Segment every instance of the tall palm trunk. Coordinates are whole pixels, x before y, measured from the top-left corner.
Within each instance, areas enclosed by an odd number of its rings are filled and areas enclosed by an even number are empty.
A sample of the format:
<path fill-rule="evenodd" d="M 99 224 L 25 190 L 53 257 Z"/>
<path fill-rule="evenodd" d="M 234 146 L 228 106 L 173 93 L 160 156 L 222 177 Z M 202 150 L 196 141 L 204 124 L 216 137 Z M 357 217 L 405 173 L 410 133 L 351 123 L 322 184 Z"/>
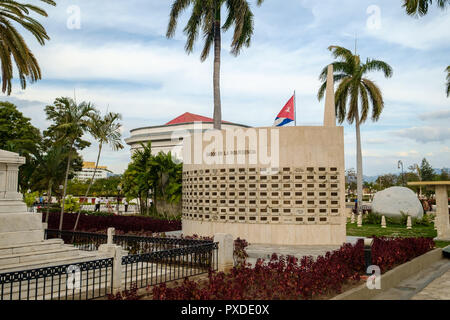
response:
<path fill-rule="evenodd" d="M 67 165 L 66 169 L 64 187 L 63 192 L 63 196 L 61 200 L 61 210 L 60 217 L 59 230 L 62 231 L 63 221 L 64 210 L 65 204 L 65 199 L 67 186 L 68 176 L 70 168 L 71 154 L 73 146 L 73 144 L 72 144 L 69 150 L 68 157 Z"/>
<path fill-rule="evenodd" d="M 363 182 L 363 178 L 362 157 L 361 145 L 360 126 L 359 114 L 358 110 L 355 114 L 356 139 L 357 147 L 357 193 L 358 209 L 360 209 L 362 204 Z"/>
<path fill-rule="evenodd" d="M 49 183 L 47 195 L 48 195 L 47 206 L 47 210 L 45 222 L 46 223 L 48 224 L 49 216 L 50 207 L 52 194 L 52 188 L 53 182 L 54 181 L 50 180 Z"/>
<path fill-rule="evenodd" d="M 84 198 L 88 199 L 87 198 L 87 197 L 91 188 L 92 187 L 96 172 L 98 168 L 99 161 L 102 149 L 102 143 L 99 144 L 99 149 L 97 159 L 95 168 L 86 192 Z M 74 226 L 73 231 L 76 231 L 78 224 L 81 212 L 81 204 L 80 207 L 78 211 L 76 221 Z"/>
<path fill-rule="evenodd" d="M 216 15 L 216 20 L 214 24 L 214 65 L 213 78 L 214 100 L 214 116 L 213 114 L 214 122 L 214 129 L 220 130 L 222 121 L 221 118 L 221 108 L 220 85 L 220 75 L 221 53 L 221 30 L 220 7 L 218 7 Z"/>

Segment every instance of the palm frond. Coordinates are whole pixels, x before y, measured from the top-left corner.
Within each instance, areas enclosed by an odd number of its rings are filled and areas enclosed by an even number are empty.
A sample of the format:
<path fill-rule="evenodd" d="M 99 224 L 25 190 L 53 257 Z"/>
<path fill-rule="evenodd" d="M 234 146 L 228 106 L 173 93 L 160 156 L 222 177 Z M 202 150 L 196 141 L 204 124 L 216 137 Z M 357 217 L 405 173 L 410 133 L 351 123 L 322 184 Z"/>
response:
<path fill-rule="evenodd" d="M 450 97 L 450 66 L 448 66 L 446 70 L 447 74 L 447 97 Z"/>
<path fill-rule="evenodd" d="M 343 47 L 337 46 L 331 46 L 327 49 L 332 52 L 333 57 L 337 59 L 338 58 L 342 59 L 347 63 L 353 62 L 354 58 L 354 57 L 351 51 Z"/>
<path fill-rule="evenodd" d="M 41 71 L 36 59 L 23 38 L 12 23 L 16 23 L 32 34 L 41 45 L 44 45 L 46 40 L 50 39 L 43 26 L 36 20 L 29 15 L 35 13 L 45 17 L 47 16 L 46 11 L 39 7 L 31 4 L 23 4 L 16 1 L 8 0 L 2 0 L 0 3 L 0 40 L 2 47 L 0 54 L 0 60 L 2 64 L 2 91 L 10 95 L 12 88 L 11 81 L 13 74 L 11 70 L 12 66 L 12 59 L 14 59 L 19 75 L 19 79 L 22 89 L 25 89 L 27 81 L 34 82 L 41 79 Z M 46 3 L 55 6 L 55 2 L 50 0 L 40 0 Z"/>
<path fill-rule="evenodd" d="M 362 75 L 368 72 L 375 71 L 381 71 L 383 72 L 385 77 L 388 78 L 392 77 L 393 71 L 392 67 L 388 64 L 385 62 L 379 60 L 375 60 L 367 59 L 366 63 L 361 67 L 361 73 Z"/>
<path fill-rule="evenodd" d="M 372 81 L 368 79 L 362 79 L 362 83 L 367 90 L 369 96 L 372 104 L 372 121 L 377 121 L 379 118 L 384 108 L 384 101 L 381 92 L 380 88 Z"/>
<path fill-rule="evenodd" d="M 167 38 L 171 38 L 173 37 L 175 33 L 178 20 L 178 18 L 182 12 L 194 1 L 192 0 L 175 0 L 173 4 L 171 9 L 169 22 L 167 30 L 166 35 Z"/>
<path fill-rule="evenodd" d="M 335 97 L 336 113 L 339 123 L 343 123 L 345 119 L 347 112 L 346 107 L 349 94 L 349 90 L 351 83 L 352 78 L 348 77 L 348 78 L 342 80 L 337 89 L 335 93 Z"/>
<path fill-rule="evenodd" d="M 433 4 L 433 0 L 404 0 L 403 2 L 403 6 L 405 9 L 407 14 L 413 16 L 417 17 L 419 16 L 423 16 L 427 14 L 430 6 L 431 5 Z M 436 0 L 435 3 L 437 3 L 438 7 L 442 9 L 443 10 L 445 9 L 447 5 L 450 5 L 450 0 Z"/>

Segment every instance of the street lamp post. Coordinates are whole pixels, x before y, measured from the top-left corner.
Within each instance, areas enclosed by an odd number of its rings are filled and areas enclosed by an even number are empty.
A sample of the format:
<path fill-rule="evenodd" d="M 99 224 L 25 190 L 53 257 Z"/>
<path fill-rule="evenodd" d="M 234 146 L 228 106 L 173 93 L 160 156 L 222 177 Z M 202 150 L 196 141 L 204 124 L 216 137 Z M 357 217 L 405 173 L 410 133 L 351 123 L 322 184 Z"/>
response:
<path fill-rule="evenodd" d="M 405 185 L 404 176 L 403 167 L 403 163 L 400 159 L 398 162 L 398 168 L 399 170 L 401 166 L 402 183 L 403 187 Z"/>

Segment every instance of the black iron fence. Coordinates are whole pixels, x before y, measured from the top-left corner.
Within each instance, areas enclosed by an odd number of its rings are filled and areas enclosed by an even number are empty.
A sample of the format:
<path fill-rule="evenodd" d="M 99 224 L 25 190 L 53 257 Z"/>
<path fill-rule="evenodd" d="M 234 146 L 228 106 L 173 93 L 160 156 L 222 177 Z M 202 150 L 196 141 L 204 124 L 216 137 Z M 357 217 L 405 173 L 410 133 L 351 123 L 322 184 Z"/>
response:
<path fill-rule="evenodd" d="M 113 235 L 113 240 L 114 244 L 119 245 L 130 254 L 135 254 L 155 252 L 201 244 L 212 243 L 212 240 L 205 240 L 174 238 L 143 237 L 139 236 Z M 107 235 L 103 234 L 82 232 L 63 231 L 46 229 L 45 234 L 46 239 L 58 238 L 62 238 L 66 244 L 71 244 L 82 250 L 91 251 L 97 250 L 100 245 L 107 243 Z"/>
<path fill-rule="evenodd" d="M 218 269 L 218 244 L 210 240 L 197 240 L 173 238 L 156 238 L 121 236 L 114 236 L 113 242 L 128 251 L 128 255 L 120 257 L 121 268 L 114 269 L 114 258 L 102 259 L 63 265 L 45 267 L 27 270 L 14 271 L 0 274 L 0 300 L 72 300 L 100 298 L 112 293 L 112 288 L 130 289 L 133 283 L 139 288 L 151 286 L 192 276 L 204 274 Z M 46 239 L 62 238 L 66 244 L 71 244 L 83 250 L 94 251 L 102 244 L 107 243 L 108 236 L 103 234 L 50 230 L 46 230 Z M 112 283 L 120 280 L 121 284 Z"/>
<path fill-rule="evenodd" d="M 122 264 L 124 267 L 124 288 L 129 290 L 134 282 L 139 288 L 156 285 L 162 283 L 202 274 L 217 270 L 218 264 L 218 244 L 213 242 L 207 242 L 199 244 L 193 245 L 161 251 L 158 251 L 149 253 L 135 254 L 122 257 Z"/>
<path fill-rule="evenodd" d="M 113 258 L 62 265 L 27 270 L 15 271 L 0 274 L 0 300 L 72 300 L 93 299 L 106 296 L 112 292 L 113 284 Z"/>

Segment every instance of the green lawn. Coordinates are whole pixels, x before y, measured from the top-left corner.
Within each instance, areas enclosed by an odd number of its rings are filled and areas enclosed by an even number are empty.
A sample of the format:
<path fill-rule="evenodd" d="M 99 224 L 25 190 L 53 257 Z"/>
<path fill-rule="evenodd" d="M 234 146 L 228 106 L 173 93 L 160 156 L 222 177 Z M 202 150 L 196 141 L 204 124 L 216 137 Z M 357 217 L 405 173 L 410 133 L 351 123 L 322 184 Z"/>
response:
<path fill-rule="evenodd" d="M 406 226 L 397 225 L 391 226 L 388 225 L 387 228 L 383 228 L 379 225 L 372 225 L 366 224 L 359 228 L 357 227 L 356 223 L 347 223 L 347 236 L 361 236 L 368 237 L 375 236 L 379 237 L 383 236 L 392 237 L 422 237 L 433 238 L 437 236 L 437 233 L 433 225 L 429 226 L 415 226 L 410 230 L 406 229 Z M 436 241 L 436 247 L 444 247 L 450 245 L 450 242 Z"/>

